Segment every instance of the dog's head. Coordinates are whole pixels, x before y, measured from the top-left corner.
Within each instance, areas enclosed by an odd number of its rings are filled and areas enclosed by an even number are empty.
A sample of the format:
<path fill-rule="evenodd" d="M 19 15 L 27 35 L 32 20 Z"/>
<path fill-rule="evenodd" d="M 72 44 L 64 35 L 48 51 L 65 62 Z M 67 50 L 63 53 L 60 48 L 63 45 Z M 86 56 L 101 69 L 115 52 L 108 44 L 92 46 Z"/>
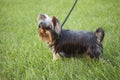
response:
<path fill-rule="evenodd" d="M 54 16 L 52 18 L 45 14 L 42 14 L 38 15 L 37 22 L 38 20 L 38 31 L 39 35 L 42 39 L 44 41 L 48 43 L 51 43 L 52 42 L 60 35 L 61 31 L 61 26 L 57 18 Z"/>

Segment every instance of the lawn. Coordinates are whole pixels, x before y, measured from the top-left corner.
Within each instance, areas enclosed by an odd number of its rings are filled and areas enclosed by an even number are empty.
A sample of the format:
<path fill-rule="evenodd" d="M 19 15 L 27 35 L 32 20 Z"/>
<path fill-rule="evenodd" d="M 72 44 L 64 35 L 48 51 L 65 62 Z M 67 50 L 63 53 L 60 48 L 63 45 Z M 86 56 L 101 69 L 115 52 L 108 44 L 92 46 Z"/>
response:
<path fill-rule="evenodd" d="M 65 29 L 76 30 L 80 30 L 95 31 L 98 27 L 102 27 L 105 31 L 105 37 L 103 43 L 104 51 L 103 49 L 103 54 L 99 61 L 95 61 L 90 59 L 84 58 L 77 59 L 73 58 L 67 59 L 62 60 L 60 59 L 56 61 L 52 61 L 52 54 L 47 45 L 40 40 L 38 36 L 37 27 L 37 17 L 39 13 L 45 13 L 49 15 L 50 16 L 56 16 L 60 21 L 62 23 L 74 2 L 74 0 L 0 0 L 0 80 L 120 80 L 120 0 L 78 0 L 78 2 L 74 10 L 66 23 L 63 28 Z"/>

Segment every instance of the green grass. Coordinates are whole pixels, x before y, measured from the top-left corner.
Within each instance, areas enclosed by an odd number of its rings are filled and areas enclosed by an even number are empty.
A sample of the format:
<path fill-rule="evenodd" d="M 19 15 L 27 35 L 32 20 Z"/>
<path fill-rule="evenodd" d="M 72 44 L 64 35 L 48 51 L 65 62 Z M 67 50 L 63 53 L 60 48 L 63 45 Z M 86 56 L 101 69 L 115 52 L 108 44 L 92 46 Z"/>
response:
<path fill-rule="evenodd" d="M 104 50 L 104 52 L 102 58 L 98 62 L 84 58 L 78 59 L 66 59 L 62 60 L 52 61 L 52 54 L 50 50 L 48 49 L 47 45 L 40 40 L 37 33 L 37 22 L 36 18 L 39 13 L 45 13 L 51 16 L 53 16 L 53 15 L 58 17 L 61 23 L 62 23 L 65 17 L 69 11 L 75 0 L 22 0 L 0 0 L 0 80 L 119 80 L 120 78 L 120 0 L 78 0 L 78 2 L 75 8 L 64 27 L 65 29 L 78 30 L 82 30 L 95 31 L 97 27 L 102 27 L 105 31 L 105 36 L 103 44 Z"/>

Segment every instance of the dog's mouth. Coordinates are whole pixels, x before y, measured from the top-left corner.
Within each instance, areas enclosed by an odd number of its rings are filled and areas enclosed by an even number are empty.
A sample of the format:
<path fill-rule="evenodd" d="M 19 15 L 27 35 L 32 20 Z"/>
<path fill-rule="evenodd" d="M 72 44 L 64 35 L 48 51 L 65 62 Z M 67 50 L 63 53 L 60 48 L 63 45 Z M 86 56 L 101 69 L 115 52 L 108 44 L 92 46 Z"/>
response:
<path fill-rule="evenodd" d="M 39 35 L 42 37 L 48 37 L 48 33 L 47 32 L 49 31 L 45 30 L 47 29 L 39 28 Z"/>
<path fill-rule="evenodd" d="M 48 42 L 46 43 L 52 42 L 52 39 L 51 34 L 49 30 L 50 29 L 44 29 L 46 28 L 42 29 L 44 28 L 39 28 L 38 33 L 40 37 L 41 37 L 43 41 Z"/>

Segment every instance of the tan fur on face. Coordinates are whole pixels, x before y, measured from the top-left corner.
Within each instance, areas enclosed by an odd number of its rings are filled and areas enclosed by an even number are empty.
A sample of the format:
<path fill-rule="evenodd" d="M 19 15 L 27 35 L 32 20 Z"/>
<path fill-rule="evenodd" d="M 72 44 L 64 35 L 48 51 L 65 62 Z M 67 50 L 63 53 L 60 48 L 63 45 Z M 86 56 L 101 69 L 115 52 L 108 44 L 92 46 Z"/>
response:
<path fill-rule="evenodd" d="M 42 38 L 42 40 L 48 43 L 51 43 L 53 40 L 49 31 L 50 30 L 44 30 L 46 29 L 39 28 L 38 32 L 40 37 Z"/>

